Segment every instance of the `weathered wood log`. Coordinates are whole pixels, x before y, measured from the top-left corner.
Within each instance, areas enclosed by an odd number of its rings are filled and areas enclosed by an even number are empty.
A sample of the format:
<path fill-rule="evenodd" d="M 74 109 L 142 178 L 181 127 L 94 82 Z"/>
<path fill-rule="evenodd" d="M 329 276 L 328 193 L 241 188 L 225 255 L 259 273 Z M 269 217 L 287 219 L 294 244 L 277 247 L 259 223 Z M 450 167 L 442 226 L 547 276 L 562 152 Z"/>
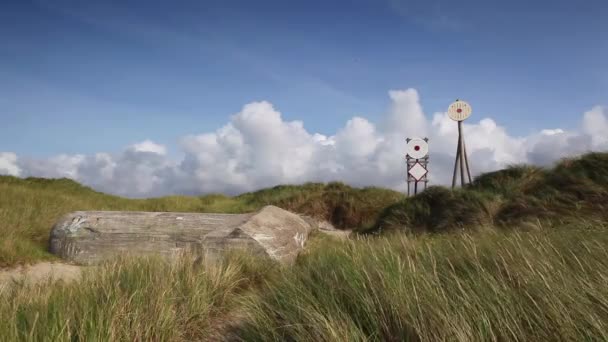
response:
<path fill-rule="evenodd" d="M 174 256 L 184 252 L 188 252 L 215 257 L 229 249 L 246 249 L 255 254 L 265 254 L 276 260 L 285 263 L 293 262 L 304 245 L 312 225 L 295 214 L 273 206 L 267 206 L 257 213 L 245 214 L 170 213 L 164 212 L 123 212 L 101 211 L 81 211 L 70 213 L 59 220 L 52 229 L 50 239 L 50 252 L 77 264 L 94 265 L 123 253 L 134 255 L 142 255 L 157 254 L 165 256 Z"/>

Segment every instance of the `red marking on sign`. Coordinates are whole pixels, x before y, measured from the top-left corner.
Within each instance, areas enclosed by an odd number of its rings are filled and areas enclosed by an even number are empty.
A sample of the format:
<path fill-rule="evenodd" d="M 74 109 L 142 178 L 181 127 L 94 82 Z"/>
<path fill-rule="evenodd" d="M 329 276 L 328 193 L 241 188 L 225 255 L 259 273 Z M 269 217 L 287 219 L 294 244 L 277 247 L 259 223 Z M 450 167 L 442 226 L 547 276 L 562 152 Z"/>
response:
<path fill-rule="evenodd" d="M 462 111 L 462 109 L 458 108 L 457 111 L 457 113 L 461 113 Z"/>
<path fill-rule="evenodd" d="M 420 146 L 416 145 L 414 148 L 415 151 L 419 151 L 420 150 Z"/>

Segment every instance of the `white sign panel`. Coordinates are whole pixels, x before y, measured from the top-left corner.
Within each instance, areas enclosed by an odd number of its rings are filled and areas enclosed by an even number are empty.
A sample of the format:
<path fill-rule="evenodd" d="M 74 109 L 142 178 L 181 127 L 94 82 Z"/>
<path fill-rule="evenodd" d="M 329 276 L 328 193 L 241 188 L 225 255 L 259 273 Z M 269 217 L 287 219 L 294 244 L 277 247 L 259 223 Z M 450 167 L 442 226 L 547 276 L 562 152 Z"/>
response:
<path fill-rule="evenodd" d="M 412 138 L 407 144 L 407 155 L 412 158 L 415 159 L 421 159 L 425 157 L 428 153 L 428 143 L 424 140 L 420 138 Z"/>
<path fill-rule="evenodd" d="M 471 106 L 467 102 L 458 100 L 451 104 L 448 109 L 448 115 L 452 120 L 457 121 L 462 121 L 471 116 L 472 110 Z"/>
<path fill-rule="evenodd" d="M 410 175 L 416 179 L 416 181 L 419 181 L 426 175 L 427 171 L 420 163 L 416 162 L 415 165 L 410 168 L 409 173 Z"/>

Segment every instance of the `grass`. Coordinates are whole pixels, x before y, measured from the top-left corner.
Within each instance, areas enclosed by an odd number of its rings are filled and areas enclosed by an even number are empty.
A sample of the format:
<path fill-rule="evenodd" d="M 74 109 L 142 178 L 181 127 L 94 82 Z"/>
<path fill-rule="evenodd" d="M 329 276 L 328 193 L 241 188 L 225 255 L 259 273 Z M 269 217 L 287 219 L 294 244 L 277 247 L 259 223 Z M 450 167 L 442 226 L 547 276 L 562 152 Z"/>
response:
<path fill-rule="evenodd" d="M 174 264 L 158 259 L 120 259 L 86 275 L 80 282 L 65 284 L 16 285 L 0 294 L 0 334 L 8 341 L 165 341 L 222 340 L 228 336 L 235 341 L 489 341 L 608 340 L 608 226 L 601 224 L 582 224 L 575 227 L 529 231 L 497 231 L 492 229 L 471 233 L 409 235 L 401 233 L 379 237 L 365 237 L 344 241 L 318 235 L 313 236 L 307 251 L 293 267 L 288 268 L 242 254 L 232 254 L 218 264 L 209 264 L 204 268 L 192 268 L 192 258 L 186 256 Z"/>
<path fill-rule="evenodd" d="M 203 340 L 214 335 L 216 327 L 213 322 L 219 319 L 236 304 L 235 300 L 259 278 L 274 266 L 266 260 L 252 260 L 238 254 L 228 255 L 225 260 L 197 268 L 193 267 L 193 256 L 184 256 L 174 263 L 155 258 L 135 259 L 122 258 L 106 264 L 99 269 L 87 271 L 80 282 L 67 284 L 59 283 L 30 285 L 23 283 L 0 290 L 0 335 L 3 341 L 184 341 Z"/>
<path fill-rule="evenodd" d="M 596 226 L 596 230 L 562 229 L 537 232 L 502 232 L 493 231 L 410 237 L 402 235 L 344 242 L 330 241 L 320 244 L 300 259 L 297 266 L 267 281 L 265 287 L 259 290 L 259 297 L 245 302 L 250 320 L 239 332 L 244 341 L 491 341 L 608 340 L 608 237 L 604 227 Z"/>

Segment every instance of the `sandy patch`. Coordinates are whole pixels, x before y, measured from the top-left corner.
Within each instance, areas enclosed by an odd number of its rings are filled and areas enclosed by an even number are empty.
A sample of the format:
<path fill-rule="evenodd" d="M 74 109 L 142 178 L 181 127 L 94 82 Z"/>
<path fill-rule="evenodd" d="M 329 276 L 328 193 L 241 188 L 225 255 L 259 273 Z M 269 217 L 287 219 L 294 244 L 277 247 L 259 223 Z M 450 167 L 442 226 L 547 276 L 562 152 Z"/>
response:
<path fill-rule="evenodd" d="M 83 267 L 59 263 L 42 262 L 33 265 L 23 266 L 7 269 L 0 269 L 0 287 L 8 285 L 17 282 L 24 282 L 28 284 L 34 284 L 46 281 L 51 278 L 54 281 L 60 280 L 68 282 L 80 279 Z"/>

